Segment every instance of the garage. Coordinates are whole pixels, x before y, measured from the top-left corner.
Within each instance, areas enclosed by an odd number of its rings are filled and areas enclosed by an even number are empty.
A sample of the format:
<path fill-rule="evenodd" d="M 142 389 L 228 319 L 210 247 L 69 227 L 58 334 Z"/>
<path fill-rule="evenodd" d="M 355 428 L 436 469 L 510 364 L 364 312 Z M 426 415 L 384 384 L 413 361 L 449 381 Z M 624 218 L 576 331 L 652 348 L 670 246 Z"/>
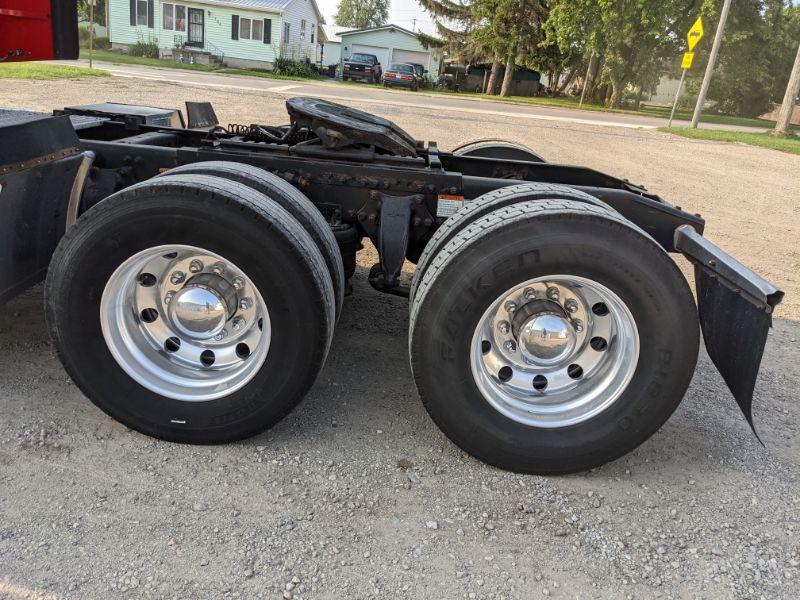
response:
<path fill-rule="evenodd" d="M 422 64 L 427 70 L 430 55 L 426 52 L 409 51 L 407 50 L 395 49 L 392 58 L 392 63 L 403 63 Z"/>
<path fill-rule="evenodd" d="M 396 25 L 389 24 L 380 27 L 338 32 L 342 45 L 342 58 L 348 58 L 356 53 L 363 53 L 375 55 L 385 71 L 391 63 L 410 63 L 421 64 L 428 72 L 427 77 L 432 81 L 436 81 L 442 57 L 440 51 L 433 49 L 426 49 L 419 40 L 416 34 Z"/>
<path fill-rule="evenodd" d="M 383 70 L 387 69 L 390 61 L 390 50 L 386 48 L 382 48 L 377 46 L 373 46 L 360 44 L 353 44 L 349 55 L 360 53 L 371 54 L 376 56 Z"/>

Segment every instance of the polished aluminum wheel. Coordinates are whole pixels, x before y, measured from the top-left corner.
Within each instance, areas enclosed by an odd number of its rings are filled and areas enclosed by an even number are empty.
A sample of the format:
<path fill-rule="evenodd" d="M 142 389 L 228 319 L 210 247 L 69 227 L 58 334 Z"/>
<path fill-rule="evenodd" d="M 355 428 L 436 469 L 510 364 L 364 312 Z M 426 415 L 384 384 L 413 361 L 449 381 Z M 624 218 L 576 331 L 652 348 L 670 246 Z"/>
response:
<path fill-rule="evenodd" d="M 624 392 L 636 369 L 639 353 L 639 336 L 635 321 L 629 309 L 615 293 L 599 283 L 574 275 L 555 275 L 527 281 L 502 294 L 483 314 L 473 335 L 471 347 L 471 366 L 475 381 L 484 398 L 497 410 L 509 418 L 526 425 L 547 428 L 566 427 L 590 419 L 608 408 Z"/>
<path fill-rule="evenodd" d="M 99 309 L 102 331 L 109 350 L 126 373 L 144 387 L 165 397 L 188 401 L 206 401 L 226 396 L 243 387 L 257 374 L 266 359 L 271 339 L 270 319 L 266 304 L 258 290 L 242 270 L 217 254 L 195 247 L 183 245 L 167 245 L 147 249 L 129 258 L 112 274 L 105 287 Z"/>

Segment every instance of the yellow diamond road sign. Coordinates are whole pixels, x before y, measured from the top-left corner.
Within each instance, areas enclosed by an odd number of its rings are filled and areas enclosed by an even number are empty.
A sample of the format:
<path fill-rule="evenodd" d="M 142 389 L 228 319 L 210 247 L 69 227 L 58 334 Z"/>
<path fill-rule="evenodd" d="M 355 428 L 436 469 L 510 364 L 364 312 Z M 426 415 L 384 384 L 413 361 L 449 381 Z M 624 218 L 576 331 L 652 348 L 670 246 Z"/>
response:
<path fill-rule="evenodd" d="M 687 34 L 688 46 L 688 50 L 691 52 L 702 38 L 704 34 L 704 31 L 701 17 L 698 18 Z"/>
<path fill-rule="evenodd" d="M 690 69 L 692 66 L 695 54 L 692 52 L 685 52 L 681 64 L 681 69 Z"/>

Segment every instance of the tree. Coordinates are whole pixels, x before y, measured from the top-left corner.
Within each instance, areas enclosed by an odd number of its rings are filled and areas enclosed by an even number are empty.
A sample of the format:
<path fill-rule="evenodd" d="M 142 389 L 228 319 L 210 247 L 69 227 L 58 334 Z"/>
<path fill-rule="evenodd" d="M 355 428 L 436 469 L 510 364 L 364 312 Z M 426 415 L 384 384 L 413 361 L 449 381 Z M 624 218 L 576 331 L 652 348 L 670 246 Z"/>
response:
<path fill-rule="evenodd" d="M 96 0 L 96 4 L 94 7 L 94 11 L 93 15 L 95 23 L 102 26 L 106 26 L 106 0 Z M 88 0 L 78 0 L 78 13 L 81 20 L 87 21 L 89 20 L 91 8 L 89 4 Z"/>
<path fill-rule="evenodd" d="M 557 42 L 562 51 L 581 53 L 587 60 L 592 51 L 603 57 L 601 78 L 612 86 L 607 103 L 615 108 L 621 104 L 623 90 L 631 83 L 635 83 L 640 73 L 653 70 L 659 61 L 677 54 L 686 31 L 697 14 L 701 0 L 622 0 L 618 1 L 576 0 L 551 0 L 552 8 L 547 26 L 551 39 Z"/>
<path fill-rule="evenodd" d="M 358 29 L 383 26 L 388 22 L 389 0 L 341 0 L 337 8 L 337 13 L 334 20 L 337 25 L 345 27 L 352 27 Z"/>
<path fill-rule="evenodd" d="M 749 2 L 733 2 L 715 71 L 707 96 L 717 112 L 747 116 L 758 116 L 772 109 L 773 104 L 781 102 L 800 38 L 800 9 L 783 0 L 758 0 Z M 710 44 L 703 44 L 698 49 L 698 55 L 687 85 L 688 93 L 696 92 L 700 85 L 700 79 L 708 59 Z M 703 15 L 707 30 L 713 30 L 719 15 L 722 0 L 704 0 Z"/>

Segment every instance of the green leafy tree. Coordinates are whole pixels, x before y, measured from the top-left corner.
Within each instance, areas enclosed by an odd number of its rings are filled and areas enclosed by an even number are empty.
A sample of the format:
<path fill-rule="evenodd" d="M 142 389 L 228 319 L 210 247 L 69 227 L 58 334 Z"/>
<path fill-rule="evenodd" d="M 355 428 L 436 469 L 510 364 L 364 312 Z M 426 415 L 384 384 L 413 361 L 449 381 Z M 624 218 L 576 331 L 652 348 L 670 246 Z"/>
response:
<path fill-rule="evenodd" d="M 337 8 L 337 13 L 335 17 L 335 23 L 340 26 L 359 29 L 382 26 L 388 22 L 389 0 L 341 0 Z"/>
<path fill-rule="evenodd" d="M 547 24 L 550 39 L 555 41 L 564 52 L 581 53 L 586 59 L 593 52 L 601 56 L 603 61 L 601 78 L 611 86 L 607 104 L 616 108 L 620 105 L 625 88 L 639 79 L 642 73 L 652 74 L 661 60 L 675 56 L 681 46 L 685 32 L 696 17 L 701 0 L 552 0 L 552 9 Z"/>
<path fill-rule="evenodd" d="M 97 0 L 94 9 L 93 18 L 94 16 L 94 23 L 102 26 L 106 26 L 106 0 Z M 91 8 L 89 4 L 88 0 L 78 0 L 78 13 L 81 20 L 89 21 Z"/>
<path fill-rule="evenodd" d="M 800 36 L 800 8 L 782 0 L 761 0 L 748 2 L 733 2 L 707 99 L 715 104 L 713 109 L 728 114 L 747 116 L 757 116 L 772 109 L 773 103 L 781 102 Z M 710 50 L 710 41 L 703 40 L 697 50 L 698 55 L 687 86 L 689 94 L 695 94 L 700 86 Z M 705 0 L 702 7 L 706 31 L 714 31 L 721 11 L 721 0 Z"/>

